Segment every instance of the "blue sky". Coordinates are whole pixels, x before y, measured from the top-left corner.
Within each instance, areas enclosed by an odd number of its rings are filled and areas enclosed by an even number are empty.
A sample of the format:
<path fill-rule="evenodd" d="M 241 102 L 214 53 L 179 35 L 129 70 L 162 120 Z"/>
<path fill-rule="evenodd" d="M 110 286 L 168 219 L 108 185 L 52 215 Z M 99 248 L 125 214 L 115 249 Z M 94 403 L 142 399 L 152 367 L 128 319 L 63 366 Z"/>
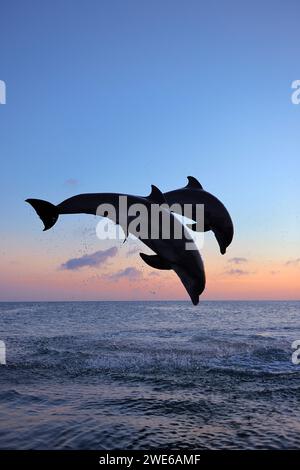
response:
<path fill-rule="evenodd" d="M 184 185 L 188 174 L 196 176 L 206 188 L 222 199 L 229 209 L 235 222 L 237 255 L 254 251 L 271 259 L 290 259 L 299 255 L 299 169 L 299 145 L 300 107 L 291 103 L 291 82 L 300 78 L 299 61 L 299 1 L 258 1 L 250 2 L 226 1 L 56 1 L 13 1 L 1 1 L 0 58 L 0 77 L 7 85 L 7 105 L 0 105 L 0 144 L 1 166 L 0 178 L 2 249 L 6 254 L 14 245 L 38 243 L 40 226 L 32 211 L 23 202 L 26 197 L 37 197 L 57 203 L 74 193 L 112 191 L 147 195 L 153 182 L 164 191 Z M 69 179 L 77 180 L 77 184 L 66 184 Z M 68 220 L 66 227 L 73 227 Z"/>

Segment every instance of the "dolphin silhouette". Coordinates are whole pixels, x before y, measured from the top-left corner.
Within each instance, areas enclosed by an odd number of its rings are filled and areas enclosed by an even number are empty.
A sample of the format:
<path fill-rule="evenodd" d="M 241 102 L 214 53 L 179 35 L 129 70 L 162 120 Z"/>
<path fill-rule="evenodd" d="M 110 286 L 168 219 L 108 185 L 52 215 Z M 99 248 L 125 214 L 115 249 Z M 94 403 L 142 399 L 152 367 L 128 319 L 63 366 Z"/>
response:
<path fill-rule="evenodd" d="M 143 243 L 156 253 L 155 255 L 140 254 L 143 261 L 153 268 L 167 270 L 173 269 L 177 274 L 189 295 L 194 305 L 198 304 L 199 298 L 205 287 L 205 273 L 201 256 L 193 240 L 179 220 L 166 208 L 161 207 L 162 214 L 170 218 L 170 238 L 163 237 L 162 224 L 160 220 L 157 232 L 157 237 L 149 237 L 149 231 L 146 235 L 134 233 Z M 114 193 L 94 193 L 77 195 L 67 199 L 56 206 L 46 201 L 38 199 L 27 199 L 26 201 L 33 207 L 44 224 L 44 231 L 49 229 L 54 225 L 61 214 L 73 214 L 82 213 L 106 216 L 122 226 L 126 236 L 131 233 L 130 224 L 134 218 L 127 213 L 125 222 L 120 220 L 119 214 L 120 210 L 120 196 L 126 196 L 128 209 L 135 204 L 142 204 L 147 210 L 147 223 L 150 231 L 153 227 L 154 223 L 151 216 L 151 208 L 153 204 L 167 204 L 164 195 L 156 186 L 152 185 L 152 190 L 149 196 L 145 197 Z M 115 217 L 107 212 L 99 214 L 98 207 L 103 204 L 109 204 L 115 208 Z M 182 233 L 180 239 L 174 234 Z M 186 250 L 186 243 L 190 245 Z"/>
<path fill-rule="evenodd" d="M 225 254 L 227 248 L 233 239 L 234 229 L 232 220 L 228 211 L 221 201 L 209 192 L 205 191 L 197 179 L 191 176 L 188 176 L 188 184 L 184 187 L 164 193 L 165 198 L 169 206 L 173 204 L 179 204 L 183 210 L 183 204 L 192 204 L 193 215 L 192 219 L 196 221 L 196 204 L 204 204 L 204 231 L 212 230 L 214 233 L 220 248 L 221 254 Z M 197 228 L 197 224 L 192 224 L 191 229 L 196 230 Z"/>

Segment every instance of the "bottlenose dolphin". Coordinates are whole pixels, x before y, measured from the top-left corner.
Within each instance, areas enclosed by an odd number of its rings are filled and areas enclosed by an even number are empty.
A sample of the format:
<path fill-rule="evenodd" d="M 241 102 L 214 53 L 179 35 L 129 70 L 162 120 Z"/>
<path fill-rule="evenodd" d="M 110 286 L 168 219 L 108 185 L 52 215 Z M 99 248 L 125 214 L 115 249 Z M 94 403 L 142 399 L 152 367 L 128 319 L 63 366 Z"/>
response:
<path fill-rule="evenodd" d="M 204 204 L 204 231 L 212 230 L 214 233 L 220 248 L 221 254 L 225 254 L 227 248 L 230 244 L 233 238 L 234 230 L 232 220 L 227 210 L 220 200 L 210 193 L 204 190 L 202 186 L 197 179 L 191 176 L 188 176 L 188 183 L 186 187 L 164 193 L 165 198 L 169 206 L 175 204 L 179 204 L 182 211 L 184 204 L 192 204 L 193 218 L 191 219 L 196 220 L 196 204 Z M 197 224 L 193 224 L 191 227 L 193 230 L 197 230 Z M 174 211 L 177 212 L 175 207 Z"/>
<path fill-rule="evenodd" d="M 127 210 L 125 223 L 120 220 L 120 196 L 126 197 L 128 209 L 136 204 L 143 205 L 147 210 L 149 231 L 147 235 L 134 233 L 147 246 L 157 254 L 153 255 L 140 253 L 141 258 L 152 268 L 168 270 L 174 269 L 188 293 L 194 305 L 198 304 L 200 295 L 205 287 L 205 275 L 203 263 L 199 252 L 193 240 L 179 220 L 170 211 L 162 207 L 162 213 L 170 218 L 170 238 L 164 237 L 161 220 L 159 224 L 157 238 L 149 237 L 149 233 L 153 227 L 153 222 L 151 214 L 151 206 L 167 204 L 163 194 L 156 186 L 152 185 L 152 190 L 149 196 L 145 197 L 114 193 L 94 193 L 77 195 L 67 199 L 56 206 L 46 201 L 37 199 L 27 199 L 26 201 L 33 207 L 44 224 L 44 231 L 49 229 L 54 225 L 61 214 L 73 214 L 82 213 L 98 215 L 103 215 L 111 219 L 116 223 L 121 225 L 126 235 L 130 232 L 130 224 L 135 218 L 129 215 Z M 108 204 L 115 209 L 115 216 L 110 215 L 109 210 L 99 214 L 99 206 Z M 177 238 L 174 233 L 182 233 L 181 237 Z M 188 243 L 189 249 L 186 248 Z"/>

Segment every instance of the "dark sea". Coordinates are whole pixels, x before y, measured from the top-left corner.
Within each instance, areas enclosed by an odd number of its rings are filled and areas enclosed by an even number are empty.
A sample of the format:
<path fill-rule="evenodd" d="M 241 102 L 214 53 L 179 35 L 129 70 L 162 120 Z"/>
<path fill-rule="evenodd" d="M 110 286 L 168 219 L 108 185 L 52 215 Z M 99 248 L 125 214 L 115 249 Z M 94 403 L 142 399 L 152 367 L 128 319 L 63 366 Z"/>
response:
<path fill-rule="evenodd" d="M 292 342 L 300 338 L 300 302 L 202 302 L 196 307 L 188 302 L 76 302 L 0 303 L 0 340 L 5 341 L 7 365 L 0 365 L 0 449 L 6 449 L 189 449 L 300 449 L 300 366 L 292 363 Z"/>

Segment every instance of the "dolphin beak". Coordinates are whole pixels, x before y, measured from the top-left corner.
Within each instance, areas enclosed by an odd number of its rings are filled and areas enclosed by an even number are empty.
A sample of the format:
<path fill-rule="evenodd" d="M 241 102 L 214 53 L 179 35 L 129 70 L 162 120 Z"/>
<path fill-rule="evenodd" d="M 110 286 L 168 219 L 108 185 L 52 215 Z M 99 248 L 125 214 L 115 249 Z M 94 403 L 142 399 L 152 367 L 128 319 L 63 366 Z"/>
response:
<path fill-rule="evenodd" d="M 192 277 L 185 269 L 178 265 L 173 265 L 172 267 L 180 279 L 186 290 L 189 295 L 193 305 L 197 305 L 199 302 L 199 297 L 203 291 L 205 287 L 205 274 L 203 270 L 202 277 L 200 281 Z"/>
<path fill-rule="evenodd" d="M 226 252 L 226 250 L 229 244 L 228 242 L 228 238 L 226 235 L 226 230 L 223 230 L 222 232 L 218 230 L 213 230 L 218 243 L 219 244 L 220 252 L 223 256 Z"/>

